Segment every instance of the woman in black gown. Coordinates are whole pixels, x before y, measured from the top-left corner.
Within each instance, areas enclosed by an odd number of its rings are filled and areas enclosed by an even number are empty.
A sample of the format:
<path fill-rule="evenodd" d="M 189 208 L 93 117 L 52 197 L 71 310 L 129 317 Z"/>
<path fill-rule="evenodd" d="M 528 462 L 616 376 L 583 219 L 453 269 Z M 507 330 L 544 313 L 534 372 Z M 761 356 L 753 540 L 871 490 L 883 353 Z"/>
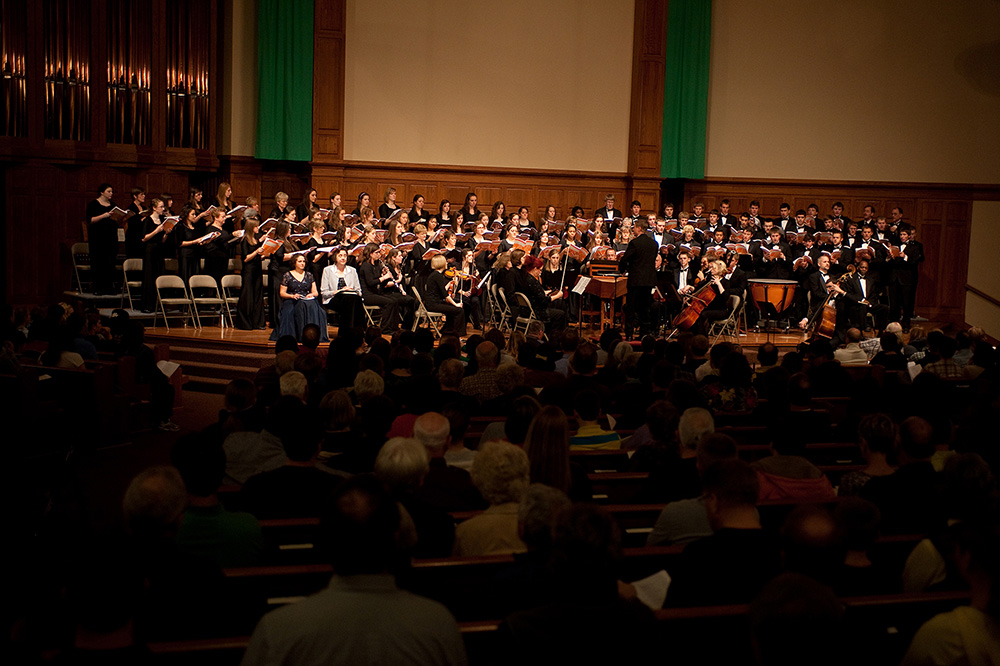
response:
<path fill-rule="evenodd" d="M 215 279 L 217 285 L 221 287 L 221 278 L 229 272 L 229 263 L 231 248 L 230 242 L 233 238 L 232 234 L 225 229 L 226 211 L 217 208 L 211 215 L 212 224 L 207 228 L 206 233 L 214 232 L 220 234 L 205 243 L 205 273 Z"/>
<path fill-rule="evenodd" d="M 175 233 L 178 245 L 179 274 L 187 285 L 191 276 L 200 274 L 200 262 L 202 251 L 199 241 L 206 233 L 205 227 L 197 222 L 198 213 L 196 209 L 186 206 L 180 213 L 180 221 L 177 225 Z"/>
<path fill-rule="evenodd" d="M 153 312 L 157 301 L 155 284 L 156 278 L 164 274 L 164 264 L 163 247 L 166 234 L 162 218 L 165 207 L 163 201 L 158 198 L 154 198 L 151 203 L 152 213 L 146 218 L 144 229 L 145 233 L 141 240 L 143 244 L 143 288 L 142 311 L 148 313 Z"/>
<path fill-rule="evenodd" d="M 238 251 L 242 261 L 242 283 L 238 305 L 236 327 L 245 330 L 261 330 L 265 328 L 262 258 L 260 254 L 261 245 L 257 235 L 259 220 L 255 211 L 252 217 L 248 213 L 244 218 L 244 235 L 239 244 Z"/>

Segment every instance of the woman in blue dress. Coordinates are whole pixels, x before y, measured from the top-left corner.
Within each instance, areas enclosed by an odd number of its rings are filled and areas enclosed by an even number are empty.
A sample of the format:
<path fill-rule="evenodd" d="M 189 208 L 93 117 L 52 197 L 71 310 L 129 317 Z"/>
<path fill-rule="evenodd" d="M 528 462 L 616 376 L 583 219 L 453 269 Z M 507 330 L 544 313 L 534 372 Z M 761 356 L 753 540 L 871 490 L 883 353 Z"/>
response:
<path fill-rule="evenodd" d="M 300 254 L 294 257 L 293 268 L 283 276 L 279 294 L 282 303 L 277 334 L 278 338 L 290 334 L 300 341 L 303 328 L 309 324 L 316 324 L 320 329 L 322 342 L 329 342 L 326 312 L 319 304 L 317 287 L 311 272 L 306 269 L 306 257 Z"/>

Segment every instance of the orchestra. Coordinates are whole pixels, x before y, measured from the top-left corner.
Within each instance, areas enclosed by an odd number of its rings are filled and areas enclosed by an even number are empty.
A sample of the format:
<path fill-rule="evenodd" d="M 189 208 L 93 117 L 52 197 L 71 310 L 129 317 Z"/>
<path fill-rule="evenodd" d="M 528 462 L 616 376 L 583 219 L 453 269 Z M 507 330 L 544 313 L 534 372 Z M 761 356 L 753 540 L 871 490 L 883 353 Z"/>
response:
<path fill-rule="evenodd" d="M 445 313 L 450 327 L 463 332 L 468 321 L 476 331 L 501 323 L 496 315 L 503 309 L 495 288 L 502 287 L 513 323 L 523 312 L 514 296 L 522 293 L 550 333 L 579 322 L 581 311 L 600 309 L 595 293 L 573 289 L 581 278 L 589 277 L 592 262 L 620 262 L 621 276 L 630 281 L 624 307 L 610 310 L 628 315 L 620 322 L 627 332 L 665 333 L 691 304 L 693 294 L 709 284 L 721 299 L 692 321 L 695 328 L 728 315 L 729 295 L 746 304 L 747 323 L 757 326 L 776 315 L 756 306 L 750 288 L 756 282 L 789 283 L 797 287 L 783 318 L 808 329 L 822 307 L 834 300 L 836 336 L 848 325 L 863 328 L 870 319 L 878 331 L 891 319 L 910 327 L 923 249 L 897 206 L 888 219 L 866 205 L 860 225 L 844 216 L 840 201 L 823 217 L 815 204 L 793 212 L 784 202 L 776 219 L 765 218 L 756 200 L 737 216 L 725 198 L 715 210 L 696 202 L 688 213 L 667 202 L 657 212 L 643 212 L 637 200 L 623 218 L 611 194 L 589 218 L 579 205 L 562 221 L 557 206 L 545 205 L 534 220 L 528 207 L 494 201 L 488 213 L 478 209 L 479 197 L 471 191 L 458 211 L 447 198 L 430 211 L 422 194 L 415 194 L 407 211 L 396 204 L 396 188 L 386 187 L 376 214 L 370 193 L 360 192 L 355 210 L 348 214 L 339 192 L 330 194 L 328 210 L 318 207 L 318 191 L 310 188 L 295 207 L 285 192 L 274 193 L 275 207 L 262 223 L 256 198 L 237 206 L 230 183 L 222 182 L 211 206 L 204 205 L 202 191 L 192 187 L 187 204 L 175 217 L 165 195 L 147 200 L 144 190 L 135 188 L 127 211 L 115 207 L 111 187 L 102 186 L 99 198 L 87 205 L 96 290 L 112 290 L 108 266 L 114 227 L 124 225 L 127 255 L 143 258 L 144 311 L 156 308 L 154 282 L 172 263 L 185 283 L 196 274 L 210 275 L 219 285 L 235 260 L 243 281 L 236 326 L 255 331 L 268 325 L 277 332 L 286 297 L 281 294 L 286 274 L 304 265 L 322 303 L 337 313 L 340 326 L 361 324 L 363 305 L 376 306 L 383 335 L 412 326 L 419 296 L 429 312 Z M 840 285 L 850 269 L 851 279 Z"/>

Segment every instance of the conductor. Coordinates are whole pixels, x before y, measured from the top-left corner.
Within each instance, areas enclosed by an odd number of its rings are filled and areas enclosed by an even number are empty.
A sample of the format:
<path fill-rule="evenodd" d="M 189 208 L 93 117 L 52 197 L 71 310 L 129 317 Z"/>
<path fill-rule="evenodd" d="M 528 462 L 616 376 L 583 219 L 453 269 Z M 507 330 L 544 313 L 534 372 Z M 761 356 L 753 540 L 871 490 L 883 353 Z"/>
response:
<path fill-rule="evenodd" d="M 651 316 L 652 304 L 652 290 L 657 285 L 655 266 L 655 260 L 659 249 L 655 240 L 646 234 L 647 220 L 641 217 L 635 222 L 635 236 L 630 242 L 619 263 L 619 270 L 627 274 L 626 319 L 625 328 L 626 338 L 631 339 L 638 320 L 639 336 L 644 336 L 652 332 Z"/>

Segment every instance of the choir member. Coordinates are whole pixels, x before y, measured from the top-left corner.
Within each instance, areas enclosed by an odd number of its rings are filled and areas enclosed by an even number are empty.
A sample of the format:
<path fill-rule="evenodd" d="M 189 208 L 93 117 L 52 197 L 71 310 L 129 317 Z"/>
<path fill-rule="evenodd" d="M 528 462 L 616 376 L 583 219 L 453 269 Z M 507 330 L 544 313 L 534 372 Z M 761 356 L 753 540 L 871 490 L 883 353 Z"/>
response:
<path fill-rule="evenodd" d="M 250 210 L 244 216 L 244 233 L 238 245 L 238 252 L 241 259 L 241 272 L 242 282 L 239 300 L 237 306 L 237 314 L 236 327 L 245 330 L 264 330 L 265 324 L 262 259 L 260 252 L 262 243 L 258 237 L 259 218 L 256 211 Z"/>

